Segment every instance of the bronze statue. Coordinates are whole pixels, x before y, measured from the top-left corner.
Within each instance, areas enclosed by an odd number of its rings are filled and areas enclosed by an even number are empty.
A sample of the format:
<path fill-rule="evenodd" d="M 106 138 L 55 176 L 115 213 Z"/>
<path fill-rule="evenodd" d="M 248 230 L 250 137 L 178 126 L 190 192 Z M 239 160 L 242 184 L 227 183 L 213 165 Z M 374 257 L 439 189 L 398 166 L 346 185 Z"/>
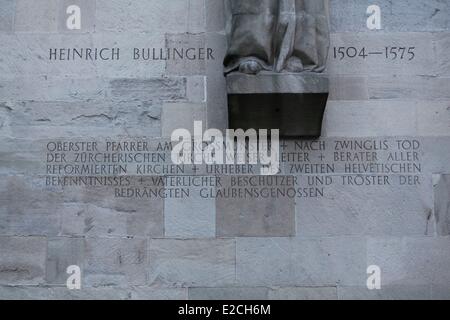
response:
<path fill-rule="evenodd" d="M 263 70 L 275 72 L 292 72 L 296 73 L 306 71 L 321 73 L 325 68 L 328 53 L 329 43 L 328 16 L 328 0 L 226 0 L 228 7 L 228 11 L 231 15 L 228 24 L 228 40 L 229 44 L 227 54 L 224 61 L 225 74 L 235 71 L 250 74 L 256 74 Z"/>

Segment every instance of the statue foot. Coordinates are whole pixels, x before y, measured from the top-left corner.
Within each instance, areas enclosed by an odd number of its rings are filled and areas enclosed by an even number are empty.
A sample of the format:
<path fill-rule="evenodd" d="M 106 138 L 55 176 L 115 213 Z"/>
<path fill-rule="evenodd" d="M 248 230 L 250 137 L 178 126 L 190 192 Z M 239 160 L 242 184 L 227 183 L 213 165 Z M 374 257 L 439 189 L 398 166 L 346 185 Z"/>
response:
<path fill-rule="evenodd" d="M 303 64 L 301 60 L 297 57 L 291 57 L 288 61 L 286 66 L 286 70 L 289 72 L 298 73 L 302 72 L 305 69 Z"/>
<path fill-rule="evenodd" d="M 254 60 L 249 60 L 251 61 L 247 61 L 240 64 L 239 69 L 240 72 L 248 74 L 257 74 L 263 69 L 260 63 Z"/>

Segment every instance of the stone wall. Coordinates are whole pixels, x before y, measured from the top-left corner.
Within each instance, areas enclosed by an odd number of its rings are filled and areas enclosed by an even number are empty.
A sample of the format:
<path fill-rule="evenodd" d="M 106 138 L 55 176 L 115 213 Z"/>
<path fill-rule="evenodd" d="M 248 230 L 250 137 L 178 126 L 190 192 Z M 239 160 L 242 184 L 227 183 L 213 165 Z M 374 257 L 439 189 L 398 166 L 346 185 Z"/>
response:
<path fill-rule="evenodd" d="M 136 137 L 148 141 L 156 151 L 176 128 L 192 128 L 194 119 L 204 121 L 208 127 L 223 129 L 227 124 L 225 79 L 222 74 L 222 59 L 226 45 L 222 0 L 0 0 L 0 298 L 65 299 L 340 299 L 450 299 L 450 1 L 433 0 L 377 0 L 382 12 L 382 30 L 372 31 L 366 28 L 366 9 L 373 1 L 355 0 L 330 0 L 332 40 L 328 68 L 331 80 L 331 92 L 323 127 L 323 149 L 296 148 L 296 141 L 285 142 L 282 150 L 308 154 L 313 163 L 338 166 L 331 172 L 313 172 L 301 167 L 305 160 L 283 163 L 281 176 L 298 179 L 305 189 L 309 178 L 331 178 L 322 196 L 283 197 L 259 199 L 201 198 L 195 185 L 187 188 L 194 195 L 187 199 L 174 197 L 126 198 L 116 197 L 113 188 L 48 186 L 45 176 L 49 141 L 123 141 Z M 131 52 L 134 47 L 170 48 L 177 47 L 212 48 L 215 60 L 133 61 Z M 120 47 L 122 58 L 118 61 L 49 61 L 49 48 Z M 349 183 L 348 179 L 367 175 L 347 171 L 345 165 L 372 163 L 421 167 L 412 174 L 382 173 L 383 183 Z M 361 140 L 389 146 L 376 152 L 376 159 L 345 161 L 335 159 L 337 145 Z M 69 31 L 65 26 L 67 5 L 76 3 L 82 10 L 82 29 Z M 68 290 L 66 267 L 77 264 L 82 270 L 82 290 Z M 367 290 L 366 283 L 370 264 L 381 267 L 381 290 Z M 232 185 L 232 176 L 190 168 L 183 175 L 219 176 L 223 187 Z M 170 189 L 167 179 L 160 184 L 146 175 L 147 186 Z M 400 139 L 418 147 L 411 149 L 398 147 Z M 131 174 L 131 183 L 139 184 L 139 174 Z M 149 176 L 177 176 L 163 172 Z M 347 146 L 340 149 L 346 152 L 356 151 Z"/>

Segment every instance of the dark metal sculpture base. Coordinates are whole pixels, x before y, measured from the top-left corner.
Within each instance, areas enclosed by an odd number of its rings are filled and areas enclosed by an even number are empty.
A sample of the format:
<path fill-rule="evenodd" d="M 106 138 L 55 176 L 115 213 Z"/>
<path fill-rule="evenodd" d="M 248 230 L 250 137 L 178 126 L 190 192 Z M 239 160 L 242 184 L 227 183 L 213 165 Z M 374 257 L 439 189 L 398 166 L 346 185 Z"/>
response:
<path fill-rule="evenodd" d="M 255 76 L 238 73 L 232 73 L 227 76 L 228 107 L 229 115 L 229 128 L 234 129 L 279 129 L 281 138 L 315 138 L 321 135 L 322 122 L 329 92 L 329 84 L 327 75 L 307 72 L 297 73 L 275 73 L 263 72 Z"/>
<path fill-rule="evenodd" d="M 228 94 L 229 118 L 229 127 L 232 129 L 280 129 L 280 138 L 315 138 L 321 135 L 322 122 L 328 97 L 327 93 L 253 93 L 249 94 Z"/>

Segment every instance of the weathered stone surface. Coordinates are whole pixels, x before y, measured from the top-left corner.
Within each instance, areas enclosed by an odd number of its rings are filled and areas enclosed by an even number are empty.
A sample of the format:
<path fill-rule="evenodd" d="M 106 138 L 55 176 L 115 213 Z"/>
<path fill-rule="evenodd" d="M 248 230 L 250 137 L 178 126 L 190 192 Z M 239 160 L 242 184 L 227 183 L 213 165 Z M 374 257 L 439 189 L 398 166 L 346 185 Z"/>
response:
<path fill-rule="evenodd" d="M 58 5 L 58 0 L 38 0 L 34 1 L 22 0 L 16 0 L 16 12 L 14 20 L 15 22 L 15 32 L 31 32 L 35 33 L 46 32 L 56 32 L 57 28 L 58 12 L 59 14 Z"/>
<path fill-rule="evenodd" d="M 436 57 L 433 42 L 433 35 L 430 33 L 403 33 L 343 33 L 333 34 L 331 38 L 331 44 L 328 62 L 328 72 L 332 75 L 344 75 L 348 74 L 369 75 L 382 75 L 386 76 L 391 74 L 400 75 L 434 75 L 436 72 Z M 413 47 L 414 54 L 409 54 L 409 49 Z"/>
<path fill-rule="evenodd" d="M 434 300 L 450 300 L 450 290 L 449 286 L 433 285 L 431 289 L 431 298 Z"/>
<path fill-rule="evenodd" d="M 164 218 L 165 222 L 164 227 L 166 237 L 195 238 L 213 238 L 216 233 L 216 225 L 215 221 L 216 217 L 215 210 L 215 200 L 202 198 L 200 195 L 200 190 L 205 186 L 189 186 L 182 188 L 190 190 L 190 194 L 189 198 L 169 198 L 165 199 L 164 208 Z M 172 188 L 177 186 L 168 186 Z"/>
<path fill-rule="evenodd" d="M 189 288 L 189 300 L 266 300 L 268 296 L 269 289 L 261 287 L 257 288 L 247 287 L 229 287 L 227 288 Z"/>
<path fill-rule="evenodd" d="M 87 238 L 85 243 L 86 247 L 85 252 L 86 256 L 84 274 L 84 279 L 87 286 L 106 286 L 117 285 L 121 286 L 140 285 L 145 285 L 147 282 L 146 267 L 148 262 L 147 247 L 147 241 L 143 239 L 109 238 Z"/>
<path fill-rule="evenodd" d="M 438 74 L 446 76 L 450 75 L 450 59 L 448 55 L 450 48 L 450 32 L 443 32 L 441 33 L 437 33 L 434 38 L 435 42 L 437 61 L 437 70 Z"/>
<path fill-rule="evenodd" d="M 218 62 L 223 61 L 226 53 L 227 43 L 225 35 L 218 33 L 208 33 L 206 37 L 206 46 L 213 49 L 216 55 L 215 60 L 207 63 L 207 83 L 206 88 L 207 110 L 207 122 L 208 128 L 214 128 L 222 130 L 228 128 L 227 96 L 226 87 L 226 80 L 223 74 L 223 64 Z"/>
<path fill-rule="evenodd" d="M 269 300 L 337 300 L 337 291 L 336 287 L 284 287 L 282 288 L 271 289 L 269 292 Z"/>
<path fill-rule="evenodd" d="M 433 173 L 450 173 L 450 162 L 446 161 L 442 161 L 442 159 L 450 159 L 450 137 L 428 137 L 423 139 L 424 150 L 423 155 L 424 160 L 424 165 L 426 172 Z"/>
<path fill-rule="evenodd" d="M 418 136 L 450 136 L 450 102 L 446 101 L 424 101 L 418 103 L 417 114 L 417 124 Z"/>
<path fill-rule="evenodd" d="M 369 239 L 367 249 L 367 261 L 368 265 L 378 265 L 382 271 L 382 285 L 412 285 L 435 284 L 450 288 L 450 270 L 448 267 L 450 264 L 450 241 L 449 237 L 432 238 L 422 237 L 424 238 L 417 237 L 411 238 L 379 238 Z"/>
<path fill-rule="evenodd" d="M 361 137 L 386 135 L 395 136 L 446 136 L 450 135 L 450 118 L 449 103 L 444 101 L 427 101 L 422 99 L 407 101 L 407 96 L 399 100 L 392 101 L 388 100 L 354 101 L 329 101 L 325 113 L 323 128 L 323 135 L 332 137 L 335 136 L 361 136 Z"/>
<path fill-rule="evenodd" d="M 46 282 L 53 285 L 66 285 L 66 282 L 69 276 L 66 272 L 68 266 L 76 265 L 80 267 L 83 276 L 84 255 L 85 247 L 84 239 L 78 238 L 57 237 L 57 238 L 48 238 L 47 258 L 46 265 Z"/>
<path fill-rule="evenodd" d="M 15 13 L 15 0 L 1 0 L 0 3 L 0 32 L 12 32 Z"/>
<path fill-rule="evenodd" d="M 347 137 L 390 136 L 413 136 L 417 133 L 416 121 L 415 104 L 410 102 L 386 101 L 329 101 L 325 110 L 325 114 L 323 122 L 323 129 L 322 136 L 327 137 Z"/>
<path fill-rule="evenodd" d="M 3 176 L 0 183 L 0 235 L 57 235 L 60 227 L 60 211 L 62 208 L 61 195 L 55 192 L 53 193 L 45 192 L 42 179 L 33 179 L 16 176 Z"/>
<path fill-rule="evenodd" d="M 283 238 L 238 238 L 236 255 L 237 282 L 243 285 L 252 286 L 262 286 L 266 285 L 275 286 L 334 286 L 338 284 L 357 285 L 366 281 L 366 243 L 364 238 L 352 237 L 331 237 L 327 238 L 307 239 Z"/>
<path fill-rule="evenodd" d="M 329 80 L 330 84 L 330 91 L 329 100 L 369 100 L 367 82 L 367 77 L 363 76 L 331 76 Z"/>
<path fill-rule="evenodd" d="M 166 61 L 166 74 L 171 75 L 204 75 L 206 72 L 206 60 L 208 57 L 209 53 L 205 45 L 205 34 L 166 34 L 166 47 L 171 49 L 175 48 L 179 50 L 182 49 L 191 49 L 190 58 L 185 57 L 182 59 L 178 58 L 174 59 L 170 59 Z M 199 47 L 203 50 L 202 57 L 199 53 Z"/>
<path fill-rule="evenodd" d="M 436 222 L 438 235 L 443 235 L 445 236 L 450 235 L 450 175 L 435 175 L 434 178 L 434 211 Z"/>
<path fill-rule="evenodd" d="M 392 286 L 384 286 L 379 290 L 370 290 L 366 287 L 343 287 L 339 286 L 337 289 L 338 295 L 340 300 L 427 300 L 431 299 L 431 286 L 427 285 L 396 285 Z"/>
<path fill-rule="evenodd" d="M 124 300 L 129 299 L 130 294 L 127 290 L 113 287 L 103 288 L 83 288 L 80 290 L 70 290 L 64 287 L 47 287 L 13 286 L 0 286 L 0 300 L 76 300 Z"/>
<path fill-rule="evenodd" d="M 32 140 L 21 140 L 1 137 L 2 141 L 0 145 L 0 173 L 4 175 L 21 174 L 27 174 L 32 175 L 39 171 L 42 166 L 42 162 L 40 162 L 41 157 L 39 153 L 41 149 L 39 144 Z"/>
<path fill-rule="evenodd" d="M 96 31 L 100 32 L 105 31 L 123 32 L 125 31 L 143 33 L 179 33 L 190 32 L 195 33 L 205 30 L 205 16 L 204 5 L 198 0 L 178 0 L 167 2 L 162 2 L 158 0 L 137 0 L 124 6 L 123 2 L 119 0 L 97 0 L 97 8 L 103 9 L 96 12 Z"/>
<path fill-rule="evenodd" d="M 418 76 L 373 76 L 368 79 L 369 97 L 371 99 L 392 99 L 415 100 L 437 100 L 450 99 L 450 83 L 449 78 L 440 77 Z"/>
<path fill-rule="evenodd" d="M 23 101 L 27 100 L 42 101 L 79 101 L 94 100 L 98 99 L 101 100 L 105 98 L 107 93 L 107 84 L 99 79 L 75 79 L 61 78 L 39 77 L 21 77 L 19 76 L 13 79 L 0 80 L 0 95 L 3 101 Z"/>
<path fill-rule="evenodd" d="M 204 125 L 206 122 L 206 105 L 202 103 L 165 103 L 162 107 L 162 137 L 171 137 L 173 131 L 177 129 L 188 129 L 193 135 L 194 121 L 202 121 Z"/>
<path fill-rule="evenodd" d="M 76 136 L 83 137 L 91 136 L 96 137 L 109 137 L 121 135 L 146 136 L 160 136 L 161 107 L 160 103 L 153 103 L 149 101 L 116 102 L 107 100 L 102 102 L 98 101 L 68 102 L 37 102 L 31 101 L 19 102 L 10 104 L 11 110 L 5 115 L 10 131 L 8 135 L 16 138 L 53 139 L 57 137 L 72 137 Z"/>
<path fill-rule="evenodd" d="M 161 197 L 143 198 L 129 197 L 131 198 L 116 197 L 114 188 L 101 187 L 72 187 L 65 190 L 64 201 L 71 205 L 66 207 L 63 216 L 62 232 L 67 235 L 99 235 L 108 236 L 112 235 L 129 236 L 144 236 L 159 237 L 163 235 L 163 227 L 164 223 L 163 212 L 164 201 Z M 160 190 L 164 186 L 158 186 L 153 184 L 152 180 L 146 180 L 146 187 Z M 138 178 L 129 178 L 133 186 L 140 183 Z"/>
<path fill-rule="evenodd" d="M 186 95 L 186 79 L 181 77 L 172 77 L 170 78 L 160 78 L 138 79 L 113 79 L 110 83 L 111 97 L 112 97 L 120 101 L 149 101 L 158 100 L 169 101 L 185 99 Z"/>
<path fill-rule="evenodd" d="M 271 197 L 264 197 L 262 189 L 271 188 L 283 190 L 292 187 L 292 185 L 286 186 L 282 185 L 281 179 L 272 185 L 258 185 L 238 186 L 235 184 L 238 177 L 222 177 L 221 182 L 222 185 L 216 189 L 221 190 L 233 189 L 245 195 L 246 190 L 252 191 L 254 189 L 259 190 L 262 196 L 250 198 L 229 197 L 220 197 L 216 199 L 216 231 L 218 237 L 238 237 L 242 236 L 255 237 L 262 237 L 291 236 L 295 235 L 295 228 L 294 199 L 287 196 Z M 258 176 L 251 178 L 258 182 Z"/>
<path fill-rule="evenodd" d="M 210 0 L 205 2 L 206 6 L 206 32 L 219 32 L 225 30 L 225 16 L 224 11 L 225 13 L 224 0 Z"/>
<path fill-rule="evenodd" d="M 45 237 L 12 237 L 0 236 L 0 284 L 9 285 L 32 285 L 44 283 L 47 242 Z"/>
<path fill-rule="evenodd" d="M 448 3 L 444 1 L 434 0 L 424 2 L 420 0 L 398 1 L 381 0 L 375 3 L 381 7 L 382 25 L 382 31 L 442 31 L 450 29 L 450 24 L 447 18 L 450 13 L 450 7 Z M 366 25 L 367 18 L 370 16 L 366 14 L 368 6 L 374 4 L 366 1 L 352 0 L 331 0 L 330 4 L 331 32 L 358 32 L 365 31 L 370 32 Z"/>
<path fill-rule="evenodd" d="M 297 237 L 338 236 L 346 235 L 359 236 L 375 235 L 380 236 L 411 236 L 434 235 L 434 219 L 432 213 L 432 202 L 431 179 L 422 176 L 420 185 L 409 186 L 400 184 L 400 176 L 391 175 L 387 177 L 389 184 L 373 186 L 342 185 L 343 176 L 332 176 L 333 185 L 325 187 L 325 196 L 318 198 L 302 198 L 296 199 L 297 229 Z M 298 177 L 306 184 L 307 177 Z"/>
<path fill-rule="evenodd" d="M 205 76 L 200 76 L 196 75 L 198 76 L 189 76 L 187 79 L 187 101 L 197 103 L 202 102 L 206 102 L 206 87 L 207 77 Z"/>
<path fill-rule="evenodd" d="M 177 240 L 164 239 L 160 240 L 150 240 L 149 259 L 150 263 L 149 276 L 150 284 L 162 284 L 179 287 L 200 286 L 225 286 L 233 284 L 235 280 L 235 240 L 216 239 L 206 240 Z"/>

